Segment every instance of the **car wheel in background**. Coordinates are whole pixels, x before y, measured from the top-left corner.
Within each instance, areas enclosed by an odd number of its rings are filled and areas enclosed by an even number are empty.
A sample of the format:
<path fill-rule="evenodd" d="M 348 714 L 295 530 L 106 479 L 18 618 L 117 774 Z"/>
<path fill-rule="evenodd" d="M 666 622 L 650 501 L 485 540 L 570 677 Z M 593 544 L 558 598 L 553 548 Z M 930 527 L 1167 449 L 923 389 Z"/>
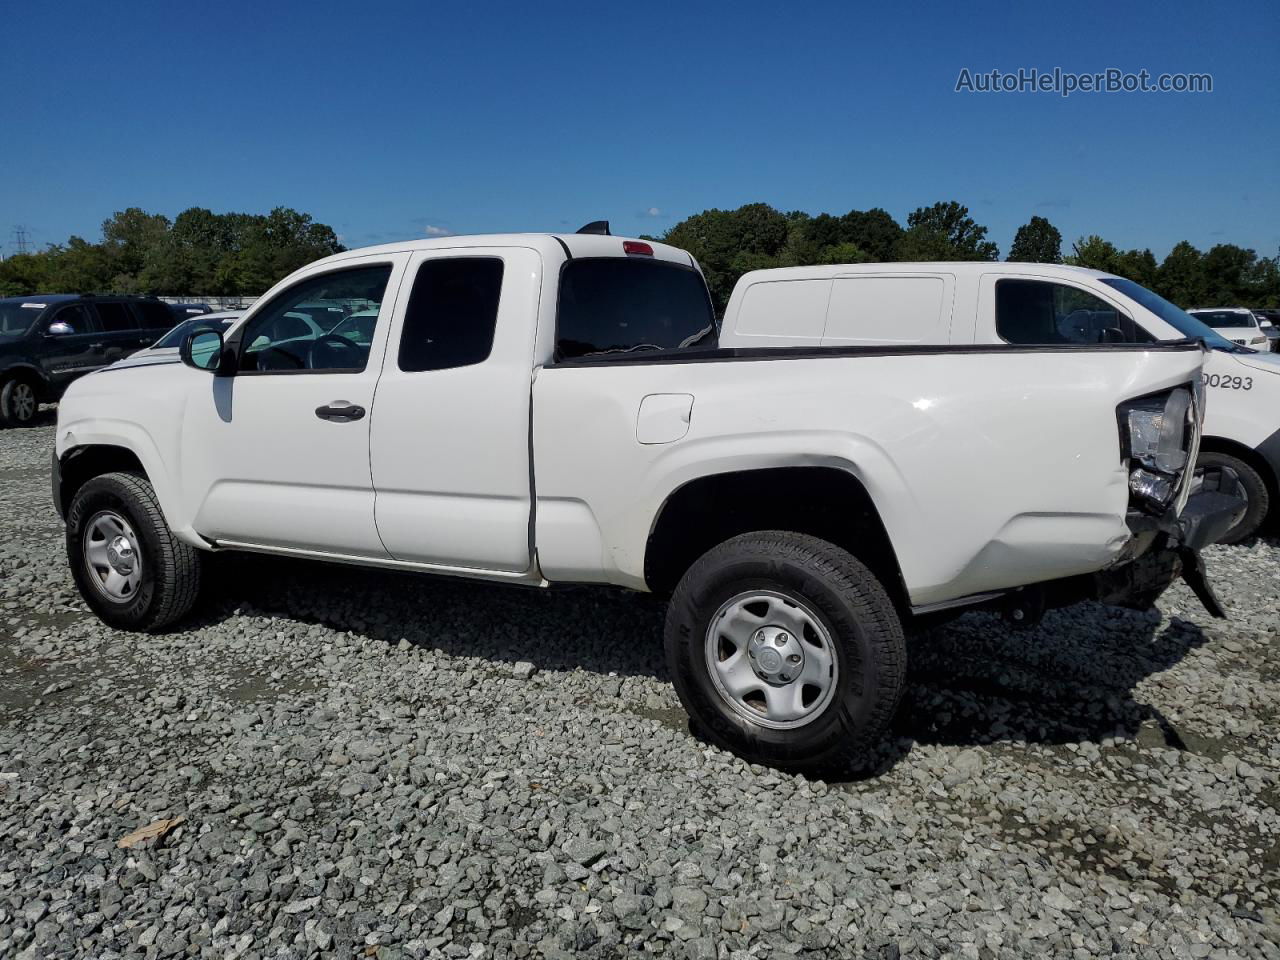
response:
<path fill-rule="evenodd" d="M 29 381 L 19 378 L 14 378 L 5 382 L 0 389 L 0 422 L 13 426 L 26 426 L 34 420 L 39 408 L 39 397 L 36 389 Z"/>
<path fill-rule="evenodd" d="M 1209 451 L 1201 452 L 1197 460 L 1195 477 L 1193 483 L 1193 492 L 1219 490 L 1225 481 L 1230 487 L 1230 474 L 1234 473 L 1239 482 L 1242 494 L 1247 500 L 1248 506 L 1241 520 L 1223 536 L 1219 542 L 1229 544 L 1240 542 L 1256 533 L 1267 517 L 1270 504 L 1270 494 L 1264 478 L 1252 466 L 1237 458 L 1227 454 Z"/>

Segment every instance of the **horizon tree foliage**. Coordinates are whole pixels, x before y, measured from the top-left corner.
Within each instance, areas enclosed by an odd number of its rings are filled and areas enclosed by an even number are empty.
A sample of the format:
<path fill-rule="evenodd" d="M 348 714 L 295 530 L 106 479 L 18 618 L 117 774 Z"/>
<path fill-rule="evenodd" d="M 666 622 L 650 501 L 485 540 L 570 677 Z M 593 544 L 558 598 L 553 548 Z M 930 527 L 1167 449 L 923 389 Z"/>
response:
<path fill-rule="evenodd" d="M 904 261 L 991 261 L 998 259 L 998 246 L 993 242 L 986 240 L 987 228 L 976 223 L 969 215 L 968 208 L 954 201 L 919 208 L 908 215 L 908 228 L 897 245 L 897 259 Z"/>
<path fill-rule="evenodd" d="M 1062 241 L 1061 233 L 1046 218 L 1033 215 L 1028 223 L 1018 228 L 1007 258 L 1008 262 L 1062 263 L 1061 245 Z"/>
<path fill-rule="evenodd" d="M 219 213 L 193 206 L 172 220 L 134 207 L 118 212 L 102 223 L 102 239 L 95 243 L 74 235 L 64 244 L 54 244 L 39 252 L 17 255 L 0 262 L 0 296 L 11 296 L 41 293 L 132 293 L 166 295 L 234 296 L 260 294 L 282 277 L 305 264 L 344 249 L 331 228 L 294 209 L 279 207 L 267 214 Z"/>

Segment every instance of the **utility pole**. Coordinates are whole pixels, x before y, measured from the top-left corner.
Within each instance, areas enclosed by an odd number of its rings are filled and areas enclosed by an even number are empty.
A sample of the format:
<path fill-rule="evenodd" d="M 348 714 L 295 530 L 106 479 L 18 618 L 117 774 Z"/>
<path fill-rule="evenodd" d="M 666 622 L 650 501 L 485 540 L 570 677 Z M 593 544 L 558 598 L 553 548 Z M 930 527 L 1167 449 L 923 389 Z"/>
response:
<path fill-rule="evenodd" d="M 27 227 L 18 224 L 13 231 L 13 241 L 19 255 L 28 254 L 29 243 Z"/>

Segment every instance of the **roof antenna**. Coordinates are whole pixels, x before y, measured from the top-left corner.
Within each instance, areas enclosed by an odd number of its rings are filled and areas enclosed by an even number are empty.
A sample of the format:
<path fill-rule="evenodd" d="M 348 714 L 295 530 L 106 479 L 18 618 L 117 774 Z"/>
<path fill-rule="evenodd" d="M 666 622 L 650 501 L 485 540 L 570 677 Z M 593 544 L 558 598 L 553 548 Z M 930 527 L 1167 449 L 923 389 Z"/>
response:
<path fill-rule="evenodd" d="M 575 232 L 578 234 L 611 235 L 609 227 L 609 222 L 605 219 L 588 223 Z"/>

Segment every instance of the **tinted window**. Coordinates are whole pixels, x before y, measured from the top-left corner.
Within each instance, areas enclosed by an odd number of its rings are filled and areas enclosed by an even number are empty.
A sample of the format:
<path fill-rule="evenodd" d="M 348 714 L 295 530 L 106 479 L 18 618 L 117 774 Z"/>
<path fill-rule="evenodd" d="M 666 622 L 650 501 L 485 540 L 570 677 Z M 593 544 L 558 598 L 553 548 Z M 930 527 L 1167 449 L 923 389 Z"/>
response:
<path fill-rule="evenodd" d="M 1101 282 L 1113 288 L 1150 311 L 1174 328 L 1185 337 L 1202 340 L 1213 349 L 1231 352 L 1240 351 L 1233 343 L 1214 332 L 1202 322 L 1196 319 L 1175 305 L 1144 287 L 1130 280 L 1116 277 L 1103 278 Z"/>
<path fill-rule="evenodd" d="M 1196 319 L 1215 329 L 1256 327 L 1256 321 L 1253 315 L 1236 311 L 1202 311 L 1193 311 L 1192 316 Z"/>
<path fill-rule="evenodd" d="M 25 333 L 47 308 L 47 303 L 38 301 L 25 302 L 17 301 L 0 302 L 0 336 L 19 336 Z"/>
<path fill-rule="evenodd" d="M 399 369 L 410 372 L 454 368 L 484 362 L 492 349 L 503 276 L 503 260 L 495 258 L 467 257 L 431 260 L 422 264 L 415 279 L 405 318 L 399 354 Z"/>
<path fill-rule="evenodd" d="M 49 319 L 50 323 L 64 323 L 69 325 L 75 334 L 86 334 L 98 332 L 99 328 L 93 318 L 92 314 L 86 306 L 77 304 L 58 309 Z"/>
<path fill-rule="evenodd" d="M 715 346 L 715 326 L 708 293 L 702 277 L 693 269 L 664 261 L 635 258 L 571 259 L 562 271 L 557 326 L 557 352 L 560 358 L 696 346 Z"/>
<path fill-rule="evenodd" d="M 1154 341 L 1149 334 L 1135 325 L 1130 317 L 1094 295 L 1075 287 L 1043 281 L 1003 279 L 996 282 L 996 326 L 998 335 L 1009 343 L 1028 345 L 1122 343 L 1145 343 Z"/>
<path fill-rule="evenodd" d="M 96 307 L 102 328 L 106 332 L 124 332 L 138 329 L 138 322 L 125 303 L 97 303 Z"/>
<path fill-rule="evenodd" d="M 167 306 L 160 302 L 153 302 L 144 301 L 133 304 L 141 319 L 141 325 L 147 329 L 167 329 L 173 324 L 173 315 Z"/>
<path fill-rule="evenodd" d="M 278 372 L 313 370 L 356 372 L 364 370 L 367 363 L 370 344 L 330 332 L 333 326 L 321 326 L 312 315 L 332 317 L 334 326 L 355 310 L 378 313 L 392 269 L 388 264 L 325 273 L 303 280 L 276 296 L 253 316 L 241 330 L 239 367 L 243 371 Z"/>

